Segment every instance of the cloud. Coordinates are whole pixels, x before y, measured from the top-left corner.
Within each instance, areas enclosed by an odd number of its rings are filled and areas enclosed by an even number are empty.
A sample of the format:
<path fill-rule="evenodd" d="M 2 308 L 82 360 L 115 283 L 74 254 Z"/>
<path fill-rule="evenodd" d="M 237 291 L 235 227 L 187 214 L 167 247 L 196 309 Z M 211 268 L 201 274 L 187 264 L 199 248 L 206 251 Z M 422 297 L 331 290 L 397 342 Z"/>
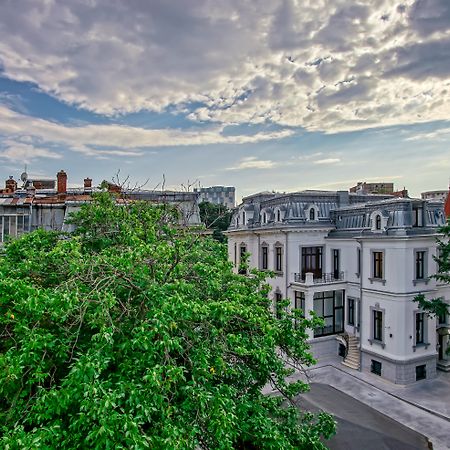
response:
<path fill-rule="evenodd" d="M 14 162 L 28 163 L 35 159 L 40 158 L 61 159 L 62 155 L 56 152 L 51 151 L 45 148 L 37 147 L 33 145 L 8 140 L 1 143 L 6 148 L 0 149 L 0 159 L 5 159 Z"/>
<path fill-rule="evenodd" d="M 329 133 L 435 120 L 447 120 L 450 115 L 450 57 L 449 48 L 450 8 L 448 0 L 405 0 L 399 5 L 387 0 L 351 2 L 332 0 L 307 1 L 283 0 L 244 2 L 237 0 L 184 0 L 182 9 L 177 0 L 111 2 L 107 0 L 42 2 L 23 0 L 20 7 L 28 14 L 17 14 L 17 3 L 11 2 L 2 3 L 0 54 L 3 74 L 11 79 L 36 83 L 39 89 L 67 103 L 106 115 L 124 114 L 141 110 L 162 111 L 172 108 L 186 112 L 192 120 L 216 123 L 222 125 L 248 123 L 258 124 L 269 123 Z M 156 141 L 165 139 L 162 131 L 153 136 Z M 175 134 L 170 136 L 177 142 L 187 140 Z M 215 132 L 209 138 L 215 143 L 219 133 Z M 204 133 L 198 139 L 203 142 L 209 142 Z M 188 136 L 188 140 L 195 141 L 195 136 Z"/>
<path fill-rule="evenodd" d="M 235 170 L 258 169 L 263 169 L 263 170 L 276 168 L 280 164 L 271 160 L 259 160 L 256 156 L 243 157 L 236 166 L 227 168 L 225 170 Z"/>
<path fill-rule="evenodd" d="M 324 158 L 326 159 L 321 159 L 313 161 L 313 164 L 320 165 L 326 165 L 339 163 L 341 160 L 338 158 Z"/>
<path fill-rule="evenodd" d="M 122 156 L 135 157 L 142 156 L 147 148 L 160 147 L 194 145 L 255 143 L 265 141 L 284 138 L 292 135 L 293 130 L 283 130 L 257 133 L 252 135 L 223 135 L 223 126 L 214 126 L 204 130 L 185 131 L 173 129 L 147 129 L 122 125 L 96 125 L 70 126 L 24 115 L 0 105 L 0 135 L 9 136 L 9 142 L 15 142 L 16 148 L 24 148 L 22 144 L 31 142 L 39 144 L 40 149 L 36 156 L 51 157 L 52 152 L 44 153 L 45 147 L 60 146 L 76 152 L 101 158 L 112 156 Z"/>
<path fill-rule="evenodd" d="M 426 132 L 416 133 L 411 136 L 404 138 L 404 141 L 416 141 L 420 140 L 437 141 L 447 141 L 450 136 L 450 127 L 446 128 L 442 128 L 431 132 Z"/>

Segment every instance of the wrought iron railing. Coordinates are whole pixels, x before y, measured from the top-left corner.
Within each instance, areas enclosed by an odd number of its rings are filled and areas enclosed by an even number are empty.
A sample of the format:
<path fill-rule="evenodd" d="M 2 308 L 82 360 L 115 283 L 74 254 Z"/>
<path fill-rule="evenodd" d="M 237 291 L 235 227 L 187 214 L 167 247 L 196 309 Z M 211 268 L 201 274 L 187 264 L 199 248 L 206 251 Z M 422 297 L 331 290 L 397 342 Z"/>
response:
<path fill-rule="evenodd" d="M 320 284 L 340 281 L 344 281 L 344 271 L 339 271 L 341 272 L 322 273 L 321 276 L 317 276 L 313 275 L 313 284 Z M 306 274 L 298 273 L 294 273 L 294 281 L 300 283 L 306 283 Z"/>

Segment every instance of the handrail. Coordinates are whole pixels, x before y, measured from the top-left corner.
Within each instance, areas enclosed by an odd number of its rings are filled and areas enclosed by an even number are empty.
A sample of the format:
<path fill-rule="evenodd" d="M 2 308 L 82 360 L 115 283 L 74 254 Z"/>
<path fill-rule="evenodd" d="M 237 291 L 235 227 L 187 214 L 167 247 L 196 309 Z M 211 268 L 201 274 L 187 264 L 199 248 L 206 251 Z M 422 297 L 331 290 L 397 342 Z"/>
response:
<path fill-rule="evenodd" d="M 313 284 L 320 284 L 340 281 L 344 281 L 344 271 L 337 272 L 339 273 L 334 272 L 326 273 L 322 273 L 322 277 L 317 277 L 313 276 Z M 306 283 L 306 274 L 298 273 L 294 273 L 294 281 L 300 283 Z"/>

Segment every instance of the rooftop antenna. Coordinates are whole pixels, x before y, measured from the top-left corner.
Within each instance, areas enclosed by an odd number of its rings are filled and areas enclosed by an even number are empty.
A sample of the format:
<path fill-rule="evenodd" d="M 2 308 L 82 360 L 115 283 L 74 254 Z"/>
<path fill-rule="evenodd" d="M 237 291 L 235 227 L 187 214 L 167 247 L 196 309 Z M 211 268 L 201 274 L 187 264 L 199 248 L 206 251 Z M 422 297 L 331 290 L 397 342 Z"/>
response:
<path fill-rule="evenodd" d="M 24 171 L 21 175 L 21 178 L 20 176 L 22 183 L 23 181 L 23 186 L 24 188 L 28 179 L 28 175 L 26 171 L 27 170 L 27 166 L 25 163 Z"/>

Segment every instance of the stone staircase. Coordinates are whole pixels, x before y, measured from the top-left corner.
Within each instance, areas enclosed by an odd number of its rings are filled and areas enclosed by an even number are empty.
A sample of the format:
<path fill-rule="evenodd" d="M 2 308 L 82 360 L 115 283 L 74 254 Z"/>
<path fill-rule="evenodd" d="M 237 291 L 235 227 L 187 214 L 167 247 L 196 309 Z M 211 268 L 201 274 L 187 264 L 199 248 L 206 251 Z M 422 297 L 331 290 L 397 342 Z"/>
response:
<path fill-rule="evenodd" d="M 345 340 L 346 338 L 347 344 L 347 354 L 343 361 L 342 360 L 342 364 L 348 367 L 356 370 L 360 370 L 360 359 L 359 340 L 360 339 L 353 335 L 346 335 Z"/>

